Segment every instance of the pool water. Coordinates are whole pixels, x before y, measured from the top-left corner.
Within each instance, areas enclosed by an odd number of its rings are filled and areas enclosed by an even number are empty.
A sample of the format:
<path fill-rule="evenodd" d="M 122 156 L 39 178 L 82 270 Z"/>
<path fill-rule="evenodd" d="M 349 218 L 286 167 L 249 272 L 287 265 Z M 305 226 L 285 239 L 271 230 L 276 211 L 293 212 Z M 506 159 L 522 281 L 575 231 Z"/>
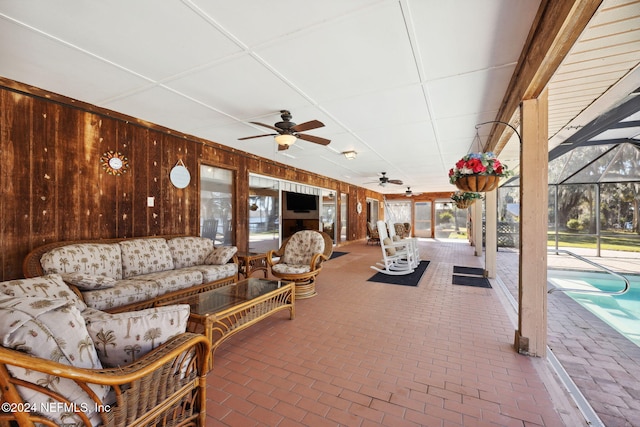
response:
<path fill-rule="evenodd" d="M 589 293 L 567 292 L 565 293 L 619 332 L 640 347 L 640 275 L 625 275 L 632 285 L 624 295 L 606 295 Z M 548 270 L 548 281 L 556 287 L 561 288 L 597 289 L 605 291 L 617 291 L 623 288 L 624 284 L 620 279 L 605 273 L 599 273 L 557 270 Z"/>

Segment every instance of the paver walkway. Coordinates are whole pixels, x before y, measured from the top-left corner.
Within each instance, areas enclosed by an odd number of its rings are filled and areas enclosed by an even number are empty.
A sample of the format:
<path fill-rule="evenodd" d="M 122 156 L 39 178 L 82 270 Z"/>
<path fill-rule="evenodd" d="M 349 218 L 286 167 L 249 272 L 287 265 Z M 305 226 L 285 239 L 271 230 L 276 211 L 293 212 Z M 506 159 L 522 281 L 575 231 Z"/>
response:
<path fill-rule="evenodd" d="M 497 290 L 451 285 L 453 265 L 481 267 L 481 258 L 473 257 L 473 249 L 468 244 L 422 240 L 420 244 L 422 258 L 431 261 L 417 288 L 366 281 L 375 272 L 368 267 L 381 258 L 380 247 L 356 243 L 337 248 L 350 253 L 326 263 L 317 283 L 318 297 L 296 301 L 296 320 L 290 321 L 286 313 L 279 313 L 238 334 L 223 344 L 215 353 L 214 368 L 207 378 L 207 416 L 211 426 L 441 426 L 579 426 L 585 424 L 567 405 L 568 400 L 545 382 L 548 378 L 546 361 L 517 354 L 513 348 L 514 326 Z"/>

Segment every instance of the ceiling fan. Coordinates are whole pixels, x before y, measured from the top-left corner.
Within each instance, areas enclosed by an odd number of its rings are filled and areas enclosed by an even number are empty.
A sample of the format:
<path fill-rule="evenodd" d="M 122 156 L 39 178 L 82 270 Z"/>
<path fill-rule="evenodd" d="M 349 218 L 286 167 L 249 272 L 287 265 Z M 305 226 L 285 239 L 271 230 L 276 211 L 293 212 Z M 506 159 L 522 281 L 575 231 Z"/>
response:
<path fill-rule="evenodd" d="M 280 110 L 282 121 L 276 123 L 272 126 L 267 124 L 256 122 L 250 122 L 250 123 L 268 128 L 278 132 L 274 133 L 238 138 L 240 140 L 244 140 L 268 136 L 275 136 L 279 151 L 286 150 L 299 138 L 310 142 L 322 145 L 328 145 L 331 141 L 321 137 L 300 133 L 301 132 L 319 128 L 325 126 L 321 121 L 314 120 L 298 124 L 291 121 L 292 115 L 288 110 Z"/>
<path fill-rule="evenodd" d="M 383 187 L 387 184 L 389 183 L 398 185 L 402 185 L 404 183 L 400 180 L 395 179 L 391 179 L 386 176 L 386 172 L 381 172 L 381 176 L 379 178 L 378 184 Z M 377 181 L 372 181 L 374 182 L 368 182 L 370 183 L 374 183 Z"/>
<path fill-rule="evenodd" d="M 405 196 L 408 197 L 417 196 L 423 194 L 421 193 L 415 193 L 409 188 L 411 187 L 407 187 L 407 190 L 405 192 Z"/>

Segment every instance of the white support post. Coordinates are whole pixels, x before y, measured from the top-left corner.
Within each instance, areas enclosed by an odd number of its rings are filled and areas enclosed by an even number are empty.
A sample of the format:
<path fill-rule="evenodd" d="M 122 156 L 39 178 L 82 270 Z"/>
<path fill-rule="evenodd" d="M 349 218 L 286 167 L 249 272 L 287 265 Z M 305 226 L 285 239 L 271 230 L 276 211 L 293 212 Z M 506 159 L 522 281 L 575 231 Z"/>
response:
<path fill-rule="evenodd" d="M 497 269 L 497 189 L 486 193 L 485 194 L 486 229 L 485 236 L 485 269 L 486 273 L 489 278 L 495 278 Z"/>
<path fill-rule="evenodd" d="M 483 250 L 483 241 L 482 218 L 482 214 L 483 208 L 481 199 L 479 199 L 471 206 L 472 212 L 473 228 L 472 232 L 473 232 L 474 251 L 474 255 L 479 257 L 482 256 Z"/>

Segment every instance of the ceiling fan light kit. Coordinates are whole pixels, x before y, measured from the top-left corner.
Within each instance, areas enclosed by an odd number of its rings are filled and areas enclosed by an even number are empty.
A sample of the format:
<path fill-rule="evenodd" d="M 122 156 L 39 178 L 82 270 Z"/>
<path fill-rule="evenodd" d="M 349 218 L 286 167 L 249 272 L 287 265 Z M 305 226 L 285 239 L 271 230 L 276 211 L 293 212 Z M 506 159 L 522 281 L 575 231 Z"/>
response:
<path fill-rule="evenodd" d="M 297 124 L 291 121 L 292 115 L 288 110 L 280 110 L 282 121 L 275 123 L 274 126 L 258 122 L 251 122 L 249 123 L 267 128 L 277 132 L 277 133 L 264 134 L 240 138 L 238 140 L 245 140 L 267 136 L 273 136 L 278 145 L 278 151 L 286 150 L 299 139 L 322 145 L 328 145 L 331 141 L 328 139 L 312 135 L 301 133 L 301 132 L 324 127 L 323 123 L 317 120 L 313 120 L 299 124 Z"/>
<path fill-rule="evenodd" d="M 293 145 L 296 141 L 297 139 L 294 135 L 286 134 L 281 134 L 274 137 L 275 141 L 279 144 L 277 145 L 285 146 L 289 146 Z"/>

